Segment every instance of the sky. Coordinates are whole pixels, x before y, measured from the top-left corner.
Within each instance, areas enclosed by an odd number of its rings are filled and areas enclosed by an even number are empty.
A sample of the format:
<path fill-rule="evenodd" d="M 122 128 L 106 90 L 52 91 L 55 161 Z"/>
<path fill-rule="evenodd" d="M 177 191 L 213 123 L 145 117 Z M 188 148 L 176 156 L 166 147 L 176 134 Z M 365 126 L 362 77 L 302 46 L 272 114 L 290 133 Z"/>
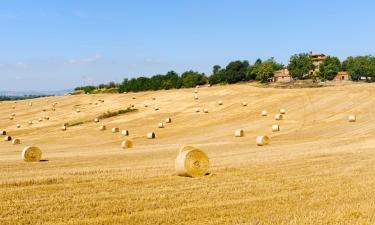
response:
<path fill-rule="evenodd" d="M 193 70 L 210 74 L 214 65 L 226 66 L 228 62 L 235 60 L 248 60 L 251 64 L 258 58 L 266 59 L 272 57 L 287 65 L 290 55 L 305 52 L 323 53 L 339 57 L 342 61 L 348 56 L 375 54 L 375 0 L 316 0 L 312 1 L 302 0 L 162 0 L 155 1 L 137 0 L 66 0 L 62 1 L 54 0 L 1 0 L 0 7 L 0 91 L 43 91 L 62 90 L 84 85 L 95 85 L 112 81 L 120 82 L 125 78 L 163 74 L 171 70 L 181 73 L 187 70 Z"/>

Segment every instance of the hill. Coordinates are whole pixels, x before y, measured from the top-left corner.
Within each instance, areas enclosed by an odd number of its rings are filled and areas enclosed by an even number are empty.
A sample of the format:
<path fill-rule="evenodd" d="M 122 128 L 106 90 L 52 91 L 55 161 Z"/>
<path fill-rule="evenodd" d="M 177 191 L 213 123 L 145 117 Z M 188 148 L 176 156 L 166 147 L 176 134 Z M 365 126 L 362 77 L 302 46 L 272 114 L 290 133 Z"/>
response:
<path fill-rule="evenodd" d="M 6 129 L 10 135 L 21 139 L 21 145 L 12 145 L 8 142 L 0 141 L 0 224 L 222 224 L 375 224 L 373 205 L 375 201 L 375 160 L 374 85 L 362 84 L 320 88 L 288 89 L 259 88 L 244 84 L 199 88 L 199 100 L 194 100 L 194 89 L 186 89 L 138 93 L 85 95 L 48 97 L 34 100 L 31 108 L 28 104 L 30 100 L 24 101 L 0 103 L 0 129 Z M 179 147 L 185 144 L 196 146 L 205 151 L 210 159 L 209 175 L 197 179 L 175 176 L 174 161 Z M 23 146 L 36 145 L 42 149 L 44 162 L 24 163 L 20 157 Z M 129 150 L 122 150 L 119 145 L 124 138 L 109 131 L 113 127 L 129 130 L 135 147 Z M 137 110 L 105 119 L 98 124 L 93 122 L 94 118 L 108 110 L 115 111 L 124 109 L 133 104 Z M 276 133 L 271 132 L 271 125 L 277 123 L 273 117 L 281 107 L 287 110 L 284 120 L 279 121 L 281 131 Z M 270 145 L 261 147 L 255 145 L 256 135 L 268 135 L 271 139 Z M 156 125 L 167 117 L 172 117 L 172 123 L 160 130 Z M 235 129 L 245 129 L 245 136 L 237 139 L 233 134 Z M 65 132 L 60 130 L 61 125 L 66 122 L 79 124 L 68 128 Z M 152 140 L 145 138 L 146 132 L 155 131 L 157 138 Z M 348 115 L 357 114 L 357 123 L 348 123 Z M 103 122 L 110 129 L 101 132 L 98 128 Z M 37 122 L 39 117 L 50 116 L 50 121 Z M 266 118 L 259 114 L 264 108 L 269 112 Z M 56 111 L 51 110 L 53 102 L 57 102 Z M 8 120 L 12 112 L 16 115 L 14 120 Z M 218 106 L 217 100 L 222 100 L 224 105 Z M 28 126 L 28 120 L 33 120 L 35 124 Z M 243 100 L 249 103 L 247 107 L 242 106 Z M 210 113 L 203 113 L 202 108 L 207 108 Z M 202 110 L 198 113 L 194 112 L 196 107 Z M 15 124 L 22 124 L 18 130 Z"/>

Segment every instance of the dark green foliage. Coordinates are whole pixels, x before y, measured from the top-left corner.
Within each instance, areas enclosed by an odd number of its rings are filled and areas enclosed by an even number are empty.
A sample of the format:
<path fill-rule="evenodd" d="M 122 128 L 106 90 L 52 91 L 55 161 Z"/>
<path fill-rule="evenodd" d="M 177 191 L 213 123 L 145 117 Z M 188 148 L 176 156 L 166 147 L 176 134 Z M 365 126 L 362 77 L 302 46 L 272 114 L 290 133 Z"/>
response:
<path fill-rule="evenodd" d="M 296 54 L 292 56 L 291 55 L 290 61 L 288 67 L 289 72 L 291 76 L 295 79 L 303 79 L 305 75 L 309 74 L 310 71 L 314 69 L 314 66 L 312 61 L 310 58 L 309 54 L 305 53 L 299 53 L 301 54 Z"/>
<path fill-rule="evenodd" d="M 320 64 L 319 69 L 319 76 L 321 79 L 322 80 L 333 80 L 333 79 L 341 69 L 341 64 L 340 60 L 336 57 L 333 57 L 329 56 Z"/>
<path fill-rule="evenodd" d="M 204 73 L 200 73 L 192 71 L 186 71 L 181 75 L 182 83 L 182 87 L 186 88 L 190 88 L 194 87 L 198 85 L 202 85 L 207 83 L 207 78 L 206 78 Z"/>
<path fill-rule="evenodd" d="M 361 79 L 361 77 L 365 77 L 367 82 L 375 82 L 375 57 L 370 55 L 369 56 L 365 56 L 349 57 L 344 61 L 342 65 L 343 69 L 344 70 L 348 72 L 352 79 L 356 81 Z"/>
<path fill-rule="evenodd" d="M 26 95 L 22 96 L 0 96 L 0 101 L 13 101 L 20 100 L 33 99 L 37 98 L 46 97 L 53 96 L 51 95 Z"/>

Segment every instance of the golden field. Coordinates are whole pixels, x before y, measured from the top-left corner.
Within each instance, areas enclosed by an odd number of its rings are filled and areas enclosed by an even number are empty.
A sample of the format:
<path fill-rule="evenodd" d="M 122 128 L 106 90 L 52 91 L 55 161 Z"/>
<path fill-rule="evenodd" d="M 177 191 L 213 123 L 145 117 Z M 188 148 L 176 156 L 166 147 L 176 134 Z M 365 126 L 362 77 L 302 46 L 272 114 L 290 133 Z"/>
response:
<path fill-rule="evenodd" d="M 16 145 L 0 140 L 0 224 L 242 224 L 375 224 L 375 86 L 368 84 L 354 84 L 343 86 L 319 88 L 290 89 L 261 88 L 246 84 L 199 88 L 199 100 L 194 100 L 194 89 L 188 89 L 122 94 L 64 96 L 23 101 L 0 103 L 0 129 L 4 129 L 14 138 L 20 138 L 22 144 Z M 197 178 L 180 177 L 175 175 L 174 162 L 180 145 L 193 145 L 205 151 L 210 159 L 209 175 Z M 36 145 L 42 149 L 44 161 L 35 163 L 22 162 L 21 151 L 26 145 Z M 136 111 L 116 116 L 93 123 L 94 118 L 106 111 L 123 109 L 134 103 Z M 111 133 L 111 127 L 129 130 L 135 148 L 124 150 L 119 146 L 125 138 L 119 133 Z M 267 135 L 272 139 L 269 145 L 260 147 L 255 144 L 256 135 Z M 284 120 L 275 122 L 274 117 L 281 107 L 287 110 Z M 172 123 L 161 129 L 157 125 L 167 117 L 172 117 Z M 64 132 L 60 129 L 64 122 L 84 124 L 69 127 Z M 245 137 L 233 137 L 236 129 L 244 129 Z M 281 132 L 273 133 L 270 126 L 280 123 Z M 155 130 L 157 139 L 146 139 L 146 134 Z M 348 116 L 354 114 L 358 117 L 355 123 L 348 123 Z M 51 120 L 38 122 L 39 117 L 49 116 Z M 107 125 L 107 131 L 98 131 L 101 124 Z M 268 111 L 268 117 L 260 116 L 263 109 Z M 53 102 L 58 102 L 55 112 L 51 110 Z M 13 121 L 9 119 L 13 112 L 16 116 Z M 93 104 L 103 98 L 105 103 Z M 224 105 L 218 106 L 217 100 L 222 100 Z M 247 107 L 242 106 L 243 101 L 249 102 Z M 210 111 L 206 114 L 202 112 L 205 107 Z M 196 107 L 202 110 L 198 113 L 194 112 Z M 16 124 L 21 124 L 21 128 L 16 128 Z M 161 110 L 155 111 L 156 105 Z"/>

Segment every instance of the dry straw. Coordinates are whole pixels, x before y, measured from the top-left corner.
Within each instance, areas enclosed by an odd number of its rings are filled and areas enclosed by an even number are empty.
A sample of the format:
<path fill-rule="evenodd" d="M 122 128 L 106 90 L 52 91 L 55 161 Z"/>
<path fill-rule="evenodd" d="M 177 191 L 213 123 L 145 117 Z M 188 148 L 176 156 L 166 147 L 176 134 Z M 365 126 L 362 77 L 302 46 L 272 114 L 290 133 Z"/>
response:
<path fill-rule="evenodd" d="M 170 117 L 169 117 L 165 119 L 165 123 L 171 123 L 172 121 Z"/>
<path fill-rule="evenodd" d="M 159 107 L 155 107 L 154 110 L 157 111 L 159 110 Z"/>
<path fill-rule="evenodd" d="M 38 147 L 32 146 L 28 146 L 24 148 L 22 152 L 22 159 L 26 162 L 36 162 L 40 161 L 42 156 L 42 152 Z"/>
<path fill-rule="evenodd" d="M 280 109 L 280 114 L 286 114 L 286 110 L 284 109 Z"/>
<path fill-rule="evenodd" d="M 121 144 L 121 148 L 123 149 L 132 148 L 133 146 L 133 142 L 130 140 L 124 140 Z"/>
<path fill-rule="evenodd" d="M 147 138 L 150 139 L 155 139 L 156 137 L 155 133 L 154 132 L 151 132 L 147 133 Z"/>
<path fill-rule="evenodd" d="M 204 113 L 208 113 L 209 112 L 208 109 L 205 108 L 203 111 Z"/>
<path fill-rule="evenodd" d="M 129 136 L 129 131 L 127 130 L 122 130 L 121 133 L 122 136 Z"/>
<path fill-rule="evenodd" d="M 164 124 L 161 122 L 159 123 L 158 124 L 158 128 L 164 128 Z"/>
<path fill-rule="evenodd" d="M 268 114 L 266 110 L 263 110 L 261 113 L 262 116 L 267 116 Z"/>
<path fill-rule="evenodd" d="M 16 138 L 14 139 L 13 139 L 12 143 L 13 145 L 17 145 L 21 143 L 20 141 L 21 140 Z"/>
<path fill-rule="evenodd" d="M 76 109 L 76 112 L 79 113 L 80 113 L 80 109 Z"/>
<path fill-rule="evenodd" d="M 134 96 L 132 96 L 132 99 L 136 99 L 136 97 Z"/>
<path fill-rule="evenodd" d="M 8 119 L 13 120 L 15 118 L 12 116 Z"/>
<path fill-rule="evenodd" d="M 245 108 L 248 104 L 247 102 L 242 102 L 242 104 Z"/>
<path fill-rule="evenodd" d="M 244 130 L 240 129 L 238 131 L 237 129 L 234 133 L 235 137 L 243 137 L 244 135 Z"/>
<path fill-rule="evenodd" d="M 64 124 L 61 128 L 62 131 L 66 131 L 66 129 L 67 129 L 65 125 Z"/>
<path fill-rule="evenodd" d="M 51 119 L 48 117 L 50 116 L 48 116 L 43 117 L 47 120 Z"/>
<path fill-rule="evenodd" d="M 198 93 L 198 90 L 196 89 L 195 88 L 194 93 Z"/>
<path fill-rule="evenodd" d="M 275 120 L 282 120 L 283 119 L 283 115 L 281 114 L 276 114 L 275 116 Z"/>
<path fill-rule="evenodd" d="M 12 137 L 10 136 L 5 136 L 4 139 L 4 141 L 11 141 L 12 139 Z"/>
<path fill-rule="evenodd" d="M 223 101 L 219 100 L 218 103 L 218 105 L 223 105 Z"/>
<path fill-rule="evenodd" d="M 106 126 L 105 125 L 101 125 L 99 128 L 100 131 L 102 131 L 106 130 Z"/>
<path fill-rule="evenodd" d="M 44 120 L 41 118 L 39 118 L 38 121 L 41 122 Z"/>
<path fill-rule="evenodd" d="M 112 128 L 112 133 L 116 133 L 119 132 L 119 128 L 115 127 L 116 128 Z"/>
<path fill-rule="evenodd" d="M 99 121 L 99 118 L 95 118 L 94 121 L 96 123 L 100 122 Z"/>
<path fill-rule="evenodd" d="M 196 100 L 200 99 L 199 98 L 197 94 L 196 93 L 194 97 L 195 99 Z"/>
<path fill-rule="evenodd" d="M 272 130 L 273 132 L 277 132 L 280 131 L 280 128 L 278 124 L 274 124 L 273 126 L 272 124 Z"/>
<path fill-rule="evenodd" d="M 16 125 L 17 128 L 21 128 L 21 125 L 19 124 Z"/>
<path fill-rule="evenodd" d="M 356 122 L 356 115 L 351 115 L 348 117 L 348 121 L 351 122 Z"/>
<path fill-rule="evenodd" d="M 267 136 L 257 136 L 256 139 L 256 144 L 259 146 L 268 145 L 269 143 L 269 137 Z"/>
<path fill-rule="evenodd" d="M 28 124 L 31 125 L 34 123 L 32 121 L 28 121 Z"/>
<path fill-rule="evenodd" d="M 195 112 L 200 112 L 200 109 L 199 108 L 195 108 Z"/>
<path fill-rule="evenodd" d="M 179 153 L 175 161 L 175 168 L 178 176 L 195 177 L 203 176 L 208 173 L 207 172 L 209 167 L 209 161 L 208 157 L 202 150 L 189 146 L 183 146 L 179 151 Z"/>

